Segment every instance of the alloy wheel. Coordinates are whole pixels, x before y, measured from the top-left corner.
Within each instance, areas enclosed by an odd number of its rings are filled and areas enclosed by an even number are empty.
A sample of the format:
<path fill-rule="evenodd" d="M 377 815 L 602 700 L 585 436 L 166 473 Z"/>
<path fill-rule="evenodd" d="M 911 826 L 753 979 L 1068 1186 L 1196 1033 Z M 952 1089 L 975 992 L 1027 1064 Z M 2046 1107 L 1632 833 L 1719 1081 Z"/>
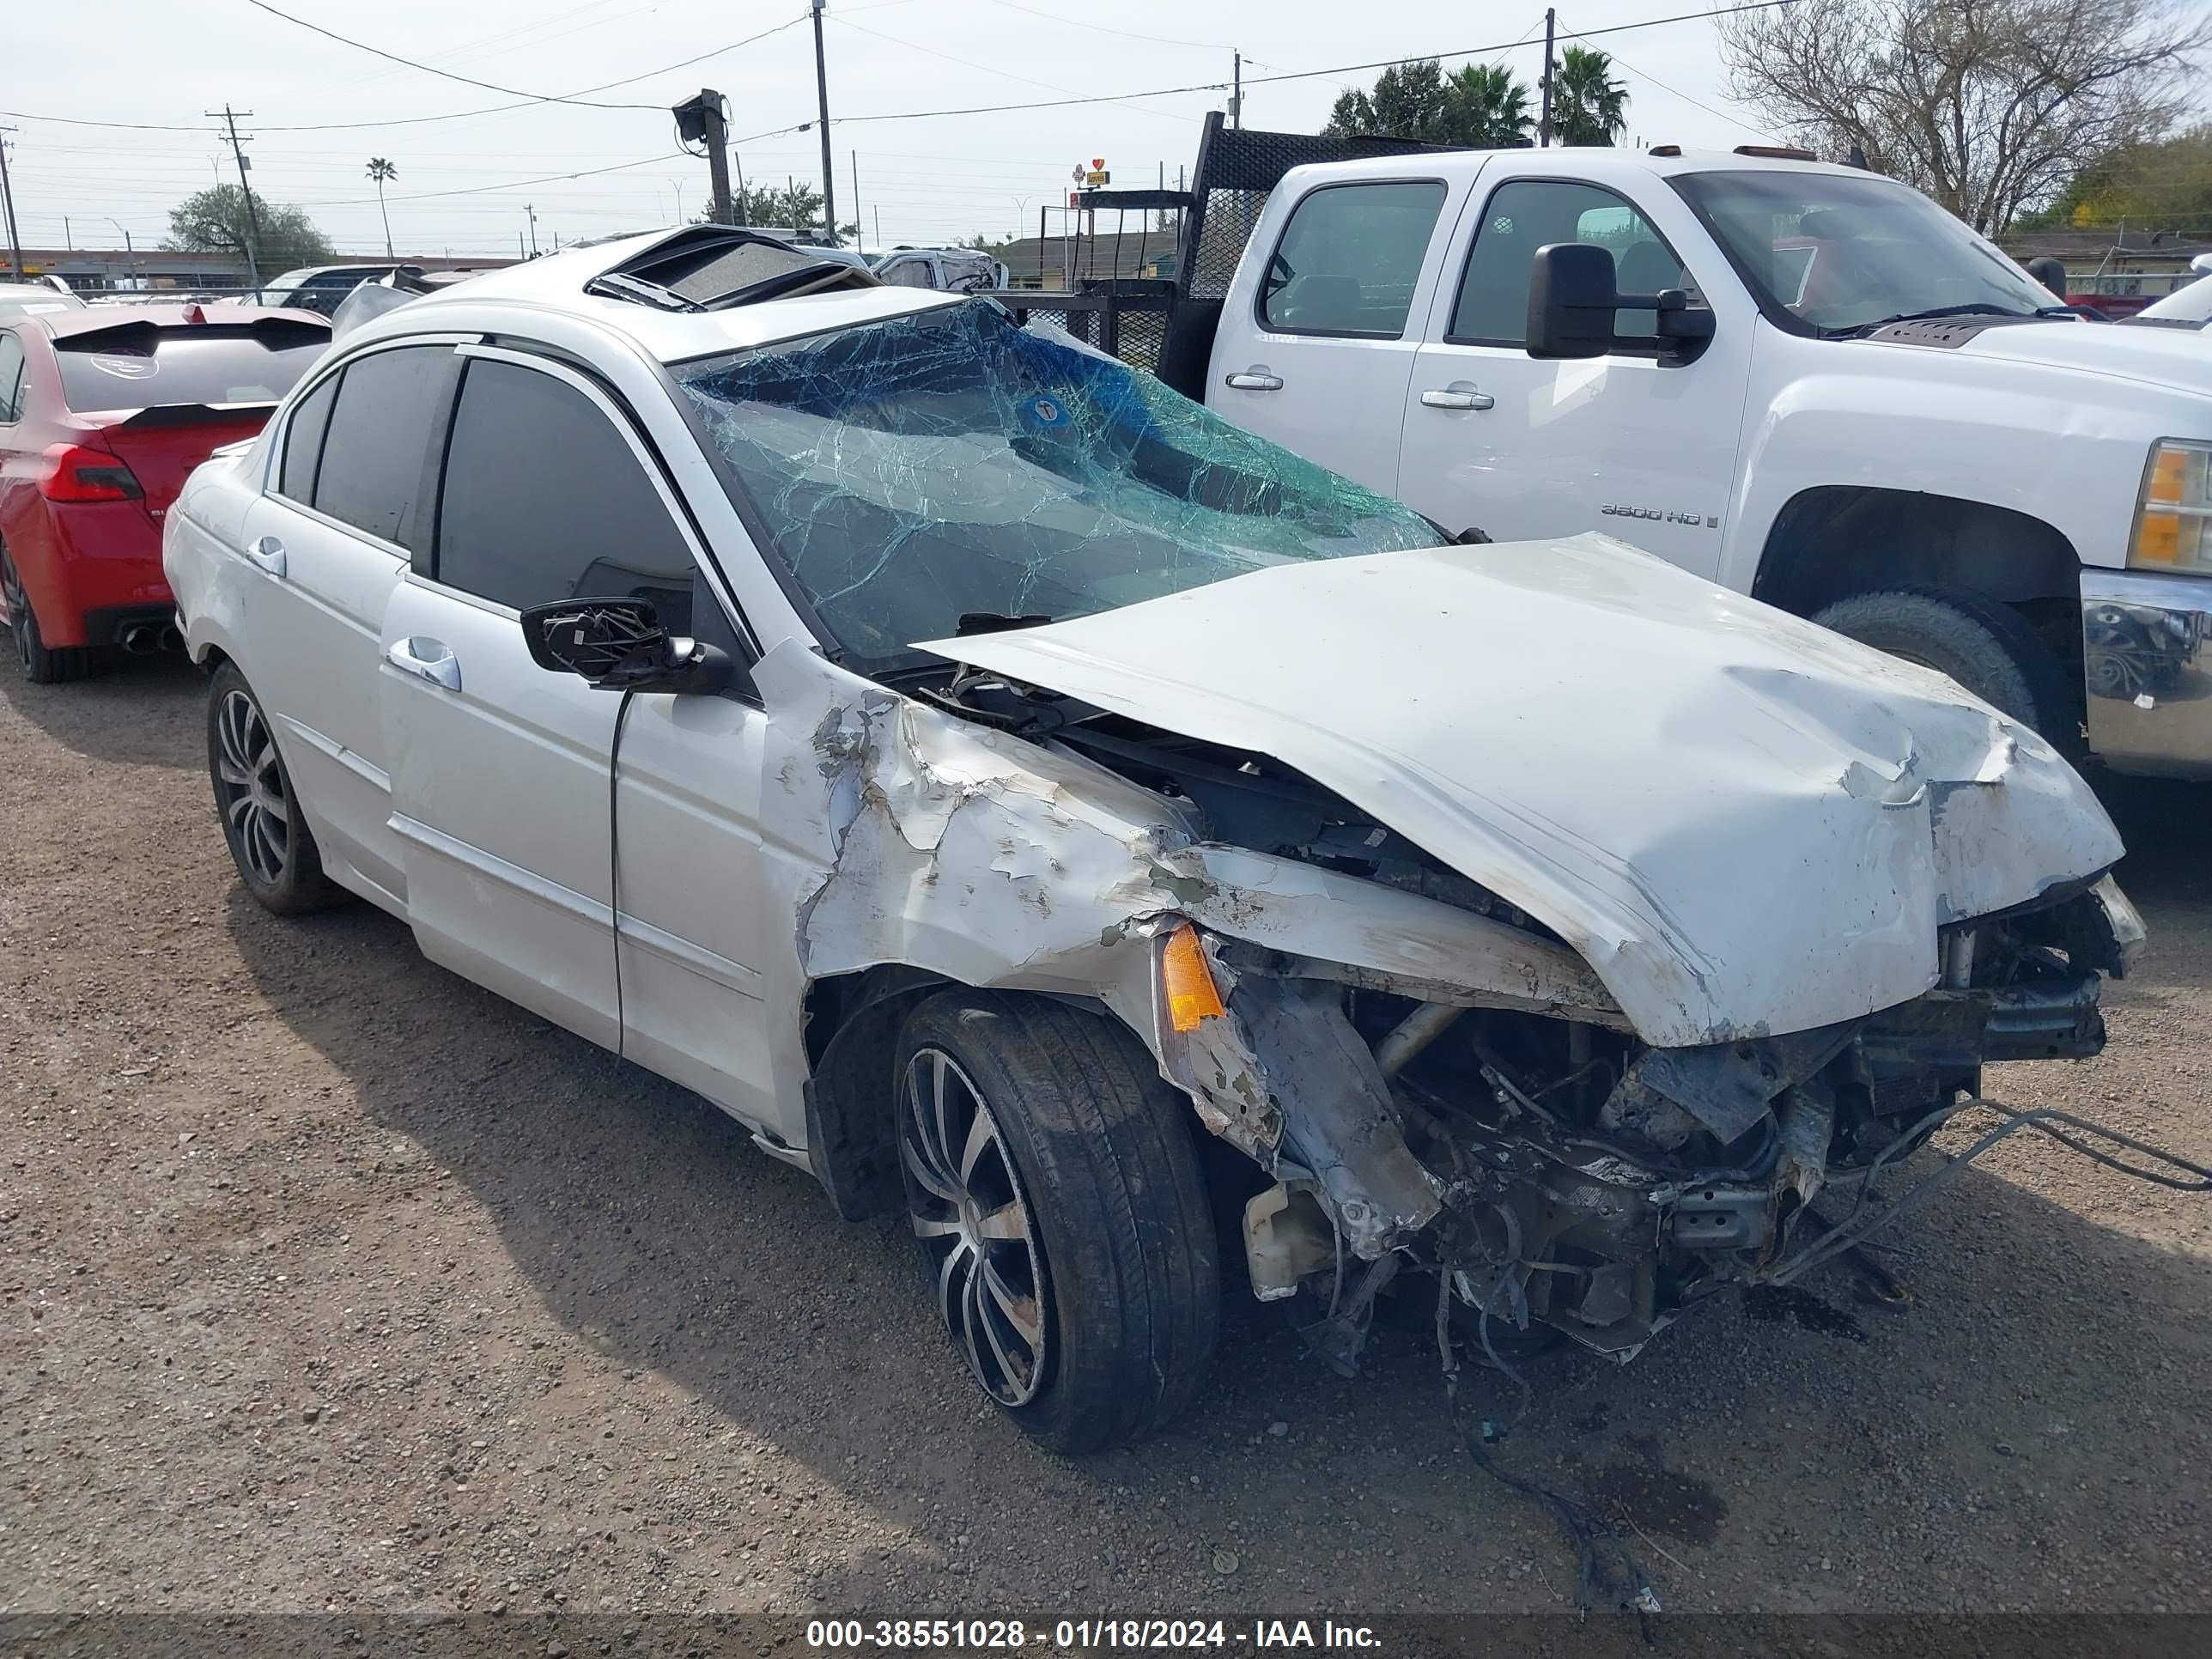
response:
<path fill-rule="evenodd" d="M 1019 1407 L 1032 1399 L 1044 1383 L 1049 1355 L 1043 1268 L 1032 1217 L 1018 1176 L 990 1109 L 968 1073 L 942 1049 L 923 1048 L 911 1057 L 901 1087 L 900 1146 L 912 1224 L 934 1268 L 939 1310 L 980 1385 L 1003 1406 Z"/>
<path fill-rule="evenodd" d="M 273 736 L 259 708 L 247 694 L 235 690 L 225 693 L 219 709 L 217 783 L 222 811 L 244 863 L 255 878 L 271 886 L 283 879 L 290 859 L 289 806 Z"/>

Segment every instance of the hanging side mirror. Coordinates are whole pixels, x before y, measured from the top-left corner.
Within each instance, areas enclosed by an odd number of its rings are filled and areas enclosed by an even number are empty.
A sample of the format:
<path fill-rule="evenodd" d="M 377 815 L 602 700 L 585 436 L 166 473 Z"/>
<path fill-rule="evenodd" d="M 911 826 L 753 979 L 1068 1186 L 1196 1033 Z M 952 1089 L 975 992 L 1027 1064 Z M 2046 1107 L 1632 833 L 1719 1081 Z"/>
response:
<path fill-rule="evenodd" d="M 543 669 L 577 675 L 596 689 L 699 695 L 720 692 L 734 682 L 736 666 L 726 653 L 711 645 L 667 633 L 659 623 L 653 603 L 631 598 L 577 599 L 532 607 L 520 613 L 520 623 L 531 658 Z"/>

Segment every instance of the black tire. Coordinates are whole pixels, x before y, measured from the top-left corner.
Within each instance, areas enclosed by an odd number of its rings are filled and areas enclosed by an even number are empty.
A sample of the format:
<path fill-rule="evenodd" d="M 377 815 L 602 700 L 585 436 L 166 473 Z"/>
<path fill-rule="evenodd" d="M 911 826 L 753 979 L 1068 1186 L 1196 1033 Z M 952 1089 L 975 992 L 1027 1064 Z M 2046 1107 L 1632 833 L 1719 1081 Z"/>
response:
<path fill-rule="evenodd" d="M 19 670 L 28 682 L 37 684 L 64 683 L 84 678 L 92 666 L 92 655 L 85 647 L 47 647 L 43 640 L 34 611 L 11 558 L 0 548 L 0 584 L 9 614 L 9 632 Z"/>
<path fill-rule="evenodd" d="M 1182 1411 L 1199 1389 L 1216 1342 L 1219 1310 L 1219 1252 L 1187 1101 L 1161 1079 L 1152 1056 L 1124 1026 L 1042 997 L 962 990 L 935 994 L 915 1009 L 901 1033 L 894 1097 L 908 1208 L 948 1331 L 979 1384 L 1022 1428 L 1054 1451 L 1073 1455 L 1109 1449 L 1149 1435 Z M 932 1127 L 937 1079 L 945 1082 L 945 1114 Z M 973 1128 L 978 1112 L 991 1126 L 987 1145 Z"/>
<path fill-rule="evenodd" d="M 1893 588 L 1851 595 L 1820 610 L 1811 620 L 1877 649 L 1945 673 L 1966 690 L 2064 748 L 2077 736 L 2079 698 L 2070 693 L 2065 668 L 2023 617 L 2004 605 L 1972 595 L 1937 589 Z"/>
<path fill-rule="evenodd" d="M 208 708 L 208 766 L 220 821 L 236 868 L 251 896 L 273 914 L 293 916 L 344 902 L 351 896 L 325 875 L 313 834 L 302 816 L 269 722 L 249 684 L 234 664 L 219 665 L 210 679 Z"/>

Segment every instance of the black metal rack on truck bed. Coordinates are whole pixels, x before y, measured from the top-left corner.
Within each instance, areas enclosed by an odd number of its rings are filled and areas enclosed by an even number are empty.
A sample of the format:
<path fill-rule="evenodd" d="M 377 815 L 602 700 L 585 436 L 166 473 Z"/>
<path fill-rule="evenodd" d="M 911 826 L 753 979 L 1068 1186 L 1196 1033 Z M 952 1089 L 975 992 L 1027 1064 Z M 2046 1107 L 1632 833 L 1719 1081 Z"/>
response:
<path fill-rule="evenodd" d="M 1072 275 L 1072 289 L 1001 295 L 1018 320 L 1044 319 L 1135 366 L 1152 370 L 1167 384 L 1193 398 L 1202 398 L 1205 374 L 1224 297 L 1269 195 L 1290 169 L 1310 164 L 1429 152 L 1442 147 L 1407 140 L 1274 132 L 1229 127 L 1216 110 L 1207 114 L 1189 190 L 1097 190 L 1083 193 L 1080 208 L 1095 220 L 1098 211 L 1179 212 L 1182 219 L 1171 276 L 1148 277 L 1121 276 L 1119 254 L 1109 252 L 1106 277 Z M 1103 237 L 1094 232 L 1084 239 L 1085 254 L 1109 246 L 1119 233 Z M 1096 258 L 1077 255 L 1073 270 L 1096 270 Z"/>

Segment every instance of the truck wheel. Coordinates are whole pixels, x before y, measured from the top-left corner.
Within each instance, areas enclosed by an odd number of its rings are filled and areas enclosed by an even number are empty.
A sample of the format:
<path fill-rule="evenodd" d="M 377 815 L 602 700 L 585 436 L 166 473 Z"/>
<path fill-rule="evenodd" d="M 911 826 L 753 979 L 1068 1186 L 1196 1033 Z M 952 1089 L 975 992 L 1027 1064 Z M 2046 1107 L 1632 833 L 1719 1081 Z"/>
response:
<path fill-rule="evenodd" d="M 2063 746 L 2071 744 L 2075 723 L 2064 668 L 2026 621 L 2006 605 L 1971 595 L 1936 589 L 1894 588 L 1851 595 L 1818 611 L 1811 620 L 1885 653 L 1946 674 L 1971 693 Z"/>
<path fill-rule="evenodd" d="M 89 653 L 80 647 L 51 648 L 44 643 L 32 605 L 16 569 L 4 549 L 0 549 L 0 598 L 4 598 L 9 621 L 9 630 L 20 671 L 31 684 L 47 684 L 81 679 L 88 672 Z"/>
<path fill-rule="evenodd" d="M 979 1386 L 1027 1432 L 1062 1455 L 1104 1450 L 1144 1437 L 1174 1418 L 1196 1393 L 1217 1339 L 1219 1267 L 1215 1231 L 1185 1103 L 1131 1032 L 1109 1019 L 1041 998 L 966 990 L 938 994 L 915 1008 L 902 1033 L 896 1076 L 899 1144 L 911 1224 L 922 1249 L 941 1318 Z"/>
<path fill-rule="evenodd" d="M 276 749 L 270 725 L 246 679 L 234 664 L 224 662 L 210 679 L 208 713 L 208 755 L 210 776 L 226 840 L 240 878 L 252 896 L 272 914 L 301 915 L 342 902 L 351 896 L 324 873 L 317 848 Z"/>

